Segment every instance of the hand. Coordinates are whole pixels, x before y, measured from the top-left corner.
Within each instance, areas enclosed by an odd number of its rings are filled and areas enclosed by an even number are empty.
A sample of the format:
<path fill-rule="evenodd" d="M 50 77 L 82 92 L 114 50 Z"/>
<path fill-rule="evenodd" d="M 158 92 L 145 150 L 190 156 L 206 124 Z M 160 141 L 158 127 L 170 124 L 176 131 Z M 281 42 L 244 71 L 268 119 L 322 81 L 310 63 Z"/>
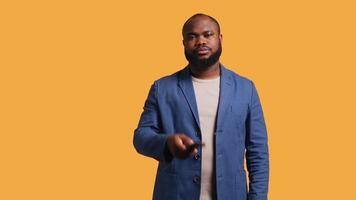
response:
<path fill-rule="evenodd" d="M 197 150 L 198 145 L 195 145 L 193 140 L 191 138 L 184 134 L 173 134 L 173 135 L 167 137 L 167 143 L 168 149 L 173 156 L 178 158 L 182 159 L 186 158 L 190 156 L 193 156 L 198 153 L 198 148 Z"/>

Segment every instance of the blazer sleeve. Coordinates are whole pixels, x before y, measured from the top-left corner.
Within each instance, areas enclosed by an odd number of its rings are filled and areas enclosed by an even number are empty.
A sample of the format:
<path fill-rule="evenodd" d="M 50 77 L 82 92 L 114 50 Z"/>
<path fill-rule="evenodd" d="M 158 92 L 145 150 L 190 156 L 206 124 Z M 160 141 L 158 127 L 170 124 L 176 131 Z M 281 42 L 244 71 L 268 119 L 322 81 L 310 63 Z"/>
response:
<path fill-rule="evenodd" d="M 140 118 L 138 126 L 134 132 L 133 144 L 138 153 L 155 159 L 159 161 L 170 161 L 171 157 L 166 146 L 166 141 L 168 134 L 164 134 L 161 132 L 162 126 L 159 111 L 158 101 L 157 100 L 158 86 L 156 82 L 154 82 L 150 89 L 149 93 L 144 105 L 143 111 Z"/>
<path fill-rule="evenodd" d="M 269 156 L 268 143 L 267 132 L 262 108 L 258 94 L 255 85 L 251 80 L 252 86 L 251 99 L 250 99 L 248 116 L 246 122 L 246 153 L 247 169 L 249 173 L 249 187 L 248 200 L 267 200 L 268 187 L 269 177 Z"/>

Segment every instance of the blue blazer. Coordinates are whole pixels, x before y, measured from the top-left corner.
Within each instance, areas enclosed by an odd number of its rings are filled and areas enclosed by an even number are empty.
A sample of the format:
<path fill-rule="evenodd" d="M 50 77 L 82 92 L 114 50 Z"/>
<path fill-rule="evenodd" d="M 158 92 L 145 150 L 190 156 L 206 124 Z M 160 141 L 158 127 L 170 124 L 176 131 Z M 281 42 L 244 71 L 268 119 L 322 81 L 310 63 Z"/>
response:
<path fill-rule="evenodd" d="M 227 69 L 221 64 L 220 69 L 220 93 L 215 134 L 215 167 L 216 195 L 218 200 L 267 200 L 269 176 L 269 157 L 266 126 L 259 97 L 253 82 Z M 176 133 L 184 133 L 197 142 L 201 139 L 197 106 L 189 68 L 185 68 L 169 76 L 164 77 L 154 82 L 150 90 L 137 128 L 134 133 L 133 143 L 139 153 L 159 161 L 153 194 L 153 200 L 198 200 L 200 195 L 201 160 L 193 157 L 185 159 L 171 159 L 167 156 L 166 141 L 167 136 Z M 244 158 L 246 158 L 249 182 L 249 189 L 247 189 L 246 171 L 244 169 Z"/>

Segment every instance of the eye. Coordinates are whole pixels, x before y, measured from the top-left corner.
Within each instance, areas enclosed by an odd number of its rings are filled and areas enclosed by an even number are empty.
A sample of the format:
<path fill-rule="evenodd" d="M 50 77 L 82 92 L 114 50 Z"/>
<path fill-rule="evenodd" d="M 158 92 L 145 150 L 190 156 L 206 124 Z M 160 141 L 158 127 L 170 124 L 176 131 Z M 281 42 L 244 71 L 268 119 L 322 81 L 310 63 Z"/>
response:
<path fill-rule="evenodd" d="M 188 40 L 192 40 L 196 38 L 196 36 L 191 34 L 192 35 L 188 35 L 187 38 Z"/>
<path fill-rule="evenodd" d="M 205 37 L 207 38 L 213 36 L 213 33 L 212 32 L 208 32 L 204 34 L 204 38 Z"/>

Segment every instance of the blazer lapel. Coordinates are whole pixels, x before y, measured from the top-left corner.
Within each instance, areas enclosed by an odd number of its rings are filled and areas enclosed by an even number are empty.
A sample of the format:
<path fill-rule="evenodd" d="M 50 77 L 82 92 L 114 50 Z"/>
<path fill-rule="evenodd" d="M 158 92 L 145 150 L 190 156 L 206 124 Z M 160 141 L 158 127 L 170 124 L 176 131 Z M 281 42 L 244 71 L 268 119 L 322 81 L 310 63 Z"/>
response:
<path fill-rule="evenodd" d="M 229 74 L 225 68 L 221 63 L 220 66 L 220 91 L 218 107 L 216 125 L 216 130 L 218 133 L 221 129 L 228 110 L 231 104 L 233 95 L 233 90 L 231 78 Z M 194 117 L 195 121 L 200 129 L 200 124 L 196 100 L 190 72 L 188 67 L 186 67 L 180 72 L 179 80 L 178 84 L 182 91 L 187 102 Z"/>
<path fill-rule="evenodd" d="M 196 123 L 199 128 L 200 128 L 199 118 L 196 100 L 193 86 L 192 81 L 192 80 L 189 69 L 190 68 L 186 67 L 181 71 L 179 78 L 179 80 L 178 84 L 181 89 L 193 115 Z"/>
<path fill-rule="evenodd" d="M 222 64 L 220 64 L 220 92 L 218 110 L 217 114 L 216 127 L 216 132 L 217 132 L 221 131 L 225 116 L 231 104 L 233 96 L 233 83 L 231 80 L 230 74 L 228 72 Z"/>

